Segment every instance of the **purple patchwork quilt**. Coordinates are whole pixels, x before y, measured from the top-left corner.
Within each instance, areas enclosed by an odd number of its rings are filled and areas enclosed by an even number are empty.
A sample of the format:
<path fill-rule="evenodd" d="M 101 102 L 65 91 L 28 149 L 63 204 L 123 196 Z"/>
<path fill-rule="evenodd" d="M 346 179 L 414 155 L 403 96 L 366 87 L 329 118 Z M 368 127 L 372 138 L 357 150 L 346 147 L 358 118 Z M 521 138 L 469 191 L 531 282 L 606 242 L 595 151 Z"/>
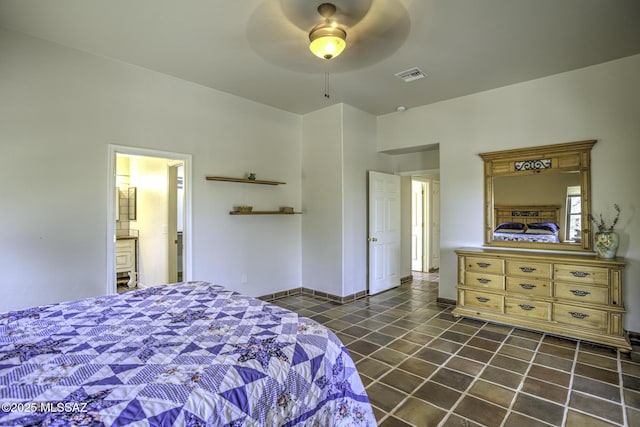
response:
<path fill-rule="evenodd" d="M 519 233 L 515 233 L 493 232 L 493 241 L 505 241 L 528 242 L 555 243 L 559 243 L 560 240 L 557 234 L 537 234 Z"/>
<path fill-rule="evenodd" d="M 375 426 L 376 422 L 361 380 L 347 351 L 335 335 L 322 325 L 289 311 L 206 282 L 188 282 L 0 314 L 0 425 L 183 426 Z"/>

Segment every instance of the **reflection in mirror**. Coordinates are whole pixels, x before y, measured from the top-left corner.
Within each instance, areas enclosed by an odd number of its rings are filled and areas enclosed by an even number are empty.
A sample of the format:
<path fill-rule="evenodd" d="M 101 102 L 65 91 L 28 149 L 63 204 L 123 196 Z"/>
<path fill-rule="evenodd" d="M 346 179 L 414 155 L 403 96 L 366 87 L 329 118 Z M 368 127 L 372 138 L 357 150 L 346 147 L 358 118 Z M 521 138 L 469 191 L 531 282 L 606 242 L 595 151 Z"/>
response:
<path fill-rule="evenodd" d="M 581 240 L 581 216 L 580 173 L 574 172 L 508 176 L 493 177 L 494 202 L 495 206 L 513 207 L 518 212 L 518 206 L 527 207 L 527 212 L 535 212 L 540 210 L 528 208 L 538 206 L 559 207 L 557 215 L 542 218 L 530 217 L 520 220 L 514 217 L 514 221 L 526 223 L 535 222 L 554 222 L 558 227 L 557 240 L 543 235 L 544 242 L 550 242 L 579 244 Z M 507 219 L 495 217 L 493 223 L 497 226 Z M 516 212 L 512 212 L 512 217 L 518 216 Z M 520 216 L 524 218 L 525 212 L 520 212 Z"/>
<path fill-rule="evenodd" d="M 128 187 L 128 220 L 137 220 L 137 187 Z"/>

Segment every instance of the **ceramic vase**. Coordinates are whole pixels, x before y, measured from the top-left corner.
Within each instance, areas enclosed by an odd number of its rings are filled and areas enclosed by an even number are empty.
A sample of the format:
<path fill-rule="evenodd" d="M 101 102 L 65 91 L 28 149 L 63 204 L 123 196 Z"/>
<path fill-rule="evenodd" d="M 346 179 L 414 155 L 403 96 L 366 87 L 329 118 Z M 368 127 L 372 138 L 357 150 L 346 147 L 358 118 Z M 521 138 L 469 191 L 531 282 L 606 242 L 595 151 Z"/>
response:
<path fill-rule="evenodd" d="M 603 232 L 595 232 L 595 246 L 596 252 L 598 257 L 608 259 L 615 258 L 617 249 L 619 244 L 619 236 L 616 232 L 612 231 L 607 231 Z"/>

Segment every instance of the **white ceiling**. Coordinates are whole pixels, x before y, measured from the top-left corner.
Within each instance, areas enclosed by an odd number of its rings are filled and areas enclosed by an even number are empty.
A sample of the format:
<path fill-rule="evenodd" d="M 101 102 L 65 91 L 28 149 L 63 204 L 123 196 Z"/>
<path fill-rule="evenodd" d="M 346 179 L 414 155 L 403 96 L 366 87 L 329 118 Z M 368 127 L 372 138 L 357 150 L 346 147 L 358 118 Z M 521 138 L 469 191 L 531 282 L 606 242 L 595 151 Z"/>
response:
<path fill-rule="evenodd" d="M 154 70 L 292 112 L 302 114 L 342 102 L 377 115 L 393 112 L 398 105 L 413 107 L 558 73 L 640 53 L 640 0 L 335 0 L 339 10 L 361 3 L 369 15 L 347 28 L 349 46 L 342 55 L 330 61 L 315 58 L 307 49 L 307 35 L 317 16 L 315 9 L 322 1 L 298 0 L 0 0 L 0 26 L 92 53 Z M 429 77 L 408 84 L 393 75 L 413 67 L 419 67 Z M 329 99 L 325 97 L 325 75 L 329 74 Z"/>

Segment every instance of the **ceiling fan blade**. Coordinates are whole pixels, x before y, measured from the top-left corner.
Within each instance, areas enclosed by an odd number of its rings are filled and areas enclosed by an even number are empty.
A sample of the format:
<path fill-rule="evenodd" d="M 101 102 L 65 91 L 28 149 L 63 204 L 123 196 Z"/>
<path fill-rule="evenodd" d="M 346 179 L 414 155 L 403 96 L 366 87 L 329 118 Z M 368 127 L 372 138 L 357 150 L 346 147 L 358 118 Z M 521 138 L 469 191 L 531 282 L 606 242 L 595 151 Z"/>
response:
<path fill-rule="evenodd" d="M 387 57 L 401 46 L 407 38 L 411 27 L 411 22 L 407 10 L 396 1 L 388 0 L 384 2 L 375 2 L 370 11 L 357 25 L 349 29 L 349 37 L 348 41 L 359 61 L 366 61 L 368 65 L 376 61 Z"/>
<path fill-rule="evenodd" d="M 279 0 L 270 0 L 262 3 L 254 12 L 249 19 L 247 29 L 247 39 L 252 50 L 266 61 L 282 68 L 303 72 L 314 72 L 314 63 L 310 60 L 313 56 L 310 52 L 308 46 L 309 42 L 308 33 L 292 23 L 285 18 L 280 7 Z"/>
<path fill-rule="evenodd" d="M 319 14 L 317 9 L 320 4 L 325 3 L 333 3 L 336 7 L 336 12 L 330 19 L 338 23 L 344 28 L 349 28 L 355 26 L 369 11 L 373 4 L 373 0 L 327 0 L 323 1 L 319 0 L 310 1 L 292 0 L 278 0 L 282 11 L 285 17 L 300 29 L 308 32 L 316 25 L 323 22 L 323 18 Z"/>

